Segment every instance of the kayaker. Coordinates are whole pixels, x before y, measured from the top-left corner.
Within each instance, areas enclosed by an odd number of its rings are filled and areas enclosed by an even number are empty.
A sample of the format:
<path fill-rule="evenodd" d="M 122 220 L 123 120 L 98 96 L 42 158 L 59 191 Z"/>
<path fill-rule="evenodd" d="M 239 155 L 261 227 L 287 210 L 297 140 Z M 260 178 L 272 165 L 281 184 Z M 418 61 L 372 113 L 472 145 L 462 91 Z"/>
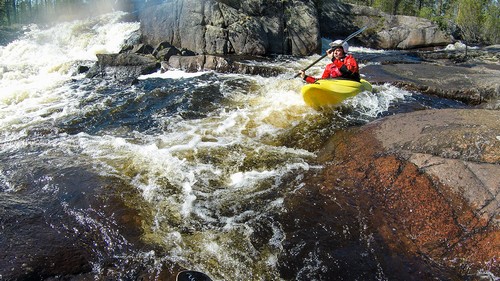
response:
<path fill-rule="evenodd" d="M 302 70 L 299 72 L 301 77 L 308 83 L 314 83 L 320 79 L 339 78 L 339 77 L 347 79 L 356 81 L 360 81 L 359 67 L 355 59 L 352 55 L 348 54 L 349 45 L 341 40 L 337 40 L 329 44 L 333 48 L 327 49 L 327 56 L 331 59 L 332 63 L 328 64 L 325 69 L 321 78 L 316 78 L 305 74 L 305 71 Z"/>

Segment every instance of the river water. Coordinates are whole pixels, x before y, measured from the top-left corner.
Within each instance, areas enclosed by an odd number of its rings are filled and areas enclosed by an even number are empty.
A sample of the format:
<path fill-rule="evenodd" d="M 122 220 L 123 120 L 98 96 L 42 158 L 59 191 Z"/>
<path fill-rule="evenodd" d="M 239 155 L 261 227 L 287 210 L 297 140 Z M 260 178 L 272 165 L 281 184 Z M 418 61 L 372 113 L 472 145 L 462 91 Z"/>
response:
<path fill-rule="evenodd" d="M 327 112 L 318 112 L 306 106 L 300 96 L 301 80 L 289 78 L 318 57 L 277 59 L 275 65 L 290 67 L 291 72 L 275 77 L 267 77 L 207 72 L 193 74 L 175 71 L 139 77 L 139 83 L 127 86 L 111 79 L 88 79 L 76 72 L 79 65 L 92 65 L 98 53 L 116 53 L 131 33 L 139 28 L 139 23 L 121 22 L 121 12 L 90 19 L 64 23 L 48 28 L 29 26 L 21 38 L 0 49 L 0 184 L 1 230 L 0 279 L 9 280 L 20 276 L 27 280 L 37 280 L 54 276 L 64 276 L 86 272 L 97 279 L 118 280 L 134 280 L 145 273 L 160 278 L 161 273 L 183 268 L 197 269 L 209 274 L 216 280 L 282 280 L 279 259 L 285 237 L 278 217 L 285 212 L 284 197 L 304 187 L 304 174 L 322 168 L 315 160 L 316 152 L 327 138 L 339 130 L 352 126 L 358 126 L 387 115 L 427 108 L 462 107 L 459 103 L 420 95 L 388 85 L 374 85 L 374 93 L 363 93 L 345 102 L 341 108 Z M 351 51 L 359 55 L 376 53 L 381 51 L 352 47 Z M 308 72 L 319 75 L 324 64 L 320 63 Z"/>

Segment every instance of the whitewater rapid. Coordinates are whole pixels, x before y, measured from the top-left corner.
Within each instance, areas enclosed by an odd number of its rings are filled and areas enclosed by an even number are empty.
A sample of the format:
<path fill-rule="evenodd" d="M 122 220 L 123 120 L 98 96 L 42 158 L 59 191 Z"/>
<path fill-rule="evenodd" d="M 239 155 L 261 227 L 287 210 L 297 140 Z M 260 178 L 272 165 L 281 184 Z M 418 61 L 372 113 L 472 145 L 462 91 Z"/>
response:
<path fill-rule="evenodd" d="M 394 103 L 411 97 L 412 93 L 387 85 L 375 86 L 374 93 L 363 93 L 344 102 L 350 113 L 334 112 L 327 114 L 315 111 L 305 105 L 300 95 L 301 79 L 290 79 L 293 73 L 270 77 L 215 73 L 210 71 L 195 73 L 172 71 L 139 77 L 139 84 L 125 86 L 109 80 L 91 80 L 76 71 L 79 65 L 92 65 L 99 53 L 117 53 L 131 34 L 139 29 L 139 23 L 121 22 L 122 13 L 112 13 L 93 19 L 62 23 L 46 29 L 28 25 L 24 35 L 8 45 L 0 47 L 0 143 L 2 147 L 0 171 L 0 191 L 5 195 L 21 195 L 27 190 L 32 199 L 43 197 L 52 206 L 40 204 L 39 209 L 60 208 L 66 220 L 47 223 L 52 229 L 76 239 L 85 232 L 90 232 L 103 241 L 92 249 L 93 272 L 98 276 L 103 274 L 107 255 L 114 257 L 123 266 L 139 259 L 153 260 L 153 264 L 168 262 L 208 272 L 218 280 L 244 280 L 250 270 L 254 280 L 279 280 L 277 261 L 284 235 L 275 217 L 284 211 L 283 201 L 286 194 L 301 188 L 304 173 L 322 168 L 314 162 L 316 148 L 337 130 L 351 123 L 367 122 L 386 112 Z M 103 212 L 110 204 L 100 205 L 91 200 L 110 186 L 136 191 L 140 196 L 130 198 L 118 193 L 112 196 L 123 197 L 124 205 L 137 209 L 143 219 L 137 225 L 142 228 L 141 240 L 145 243 L 160 246 L 160 251 L 124 251 L 133 246 L 120 232 L 119 222 Z M 299 70 L 318 57 L 313 56 L 293 61 L 289 68 Z M 324 64 L 320 63 L 309 70 L 310 75 L 320 75 Z M 119 275 L 128 276 L 130 269 L 124 267 Z M 259 230 L 269 234 L 268 240 L 260 237 Z M 74 192 L 85 198 L 74 198 Z"/>
<path fill-rule="evenodd" d="M 0 47 L 0 116 L 2 120 L 0 129 L 3 133 L 28 127 L 34 122 L 39 122 L 43 119 L 58 118 L 62 114 L 71 114 L 79 109 L 75 107 L 74 98 L 75 92 L 66 88 L 65 82 L 75 77 L 77 66 L 87 61 L 96 61 L 96 53 L 117 53 L 126 39 L 139 28 L 139 23 L 128 23 L 118 22 L 125 13 L 113 13 L 94 19 L 62 23 L 48 29 L 40 29 L 36 24 L 25 27 L 26 31 L 22 37 L 6 46 Z"/>

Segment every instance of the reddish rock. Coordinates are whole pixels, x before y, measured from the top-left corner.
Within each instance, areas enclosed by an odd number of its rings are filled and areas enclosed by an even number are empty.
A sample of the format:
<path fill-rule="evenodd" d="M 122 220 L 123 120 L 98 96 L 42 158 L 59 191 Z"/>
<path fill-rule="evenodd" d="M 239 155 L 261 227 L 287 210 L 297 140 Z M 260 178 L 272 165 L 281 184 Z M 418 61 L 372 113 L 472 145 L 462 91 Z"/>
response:
<path fill-rule="evenodd" d="M 317 159 L 326 165 L 320 175 L 312 175 L 308 185 L 287 201 L 290 215 L 297 219 L 297 213 L 302 213 L 305 205 L 296 202 L 323 202 L 320 206 L 338 206 L 334 209 L 324 207 L 303 225 L 332 216 L 340 217 L 340 224 L 346 226 L 362 223 L 362 227 L 353 232 L 347 240 L 366 239 L 371 245 L 366 249 L 378 252 L 365 258 L 378 262 L 385 276 L 410 280 L 418 280 L 434 277 L 456 280 L 477 275 L 481 271 L 488 271 L 498 276 L 500 272 L 498 261 L 500 251 L 499 200 L 500 188 L 499 141 L 497 135 L 500 130 L 499 111 L 475 110 L 430 110 L 393 116 L 350 131 L 336 134 L 320 153 Z M 482 164 L 489 173 L 471 179 L 466 174 L 481 170 Z M 285 221 L 285 232 L 297 235 L 298 229 Z M 433 165 L 415 160 L 423 156 L 434 159 Z M 360 271 L 371 271 L 370 267 L 362 264 L 357 265 Z M 329 243 L 342 245 L 333 239 L 345 239 L 332 236 Z M 349 271 L 354 264 L 347 264 L 343 271 Z M 471 133 L 469 138 L 460 137 L 465 133 Z M 477 140 L 484 140 L 479 146 Z M 352 255 L 360 254 L 353 250 Z M 363 276 L 358 272 L 356 277 Z"/>

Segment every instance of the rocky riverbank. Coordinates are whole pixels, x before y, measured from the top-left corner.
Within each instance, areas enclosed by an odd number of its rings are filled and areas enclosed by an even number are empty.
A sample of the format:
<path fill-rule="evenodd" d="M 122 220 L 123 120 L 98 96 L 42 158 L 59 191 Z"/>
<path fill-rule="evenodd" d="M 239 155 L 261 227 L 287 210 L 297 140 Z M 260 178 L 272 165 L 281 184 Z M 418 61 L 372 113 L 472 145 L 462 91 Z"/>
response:
<path fill-rule="evenodd" d="M 422 63 L 418 64 L 399 64 L 377 65 L 370 65 L 362 70 L 367 80 L 376 84 L 385 83 L 389 83 L 408 90 L 458 100 L 471 105 L 481 105 L 487 108 L 498 108 L 498 103 L 500 95 L 500 65 L 479 63 L 469 64 L 441 65 L 436 63 Z"/>
<path fill-rule="evenodd" d="M 402 56 L 380 55 L 374 55 L 362 57 L 361 61 L 368 65 L 361 70 L 367 80 L 375 84 L 390 83 L 403 88 L 427 94 L 458 100 L 471 105 L 479 105 L 484 108 L 499 109 L 500 89 L 500 46 L 490 46 L 482 48 L 477 48 L 470 50 L 466 53 L 465 49 L 445 49 L 434 51 L 409 52 Z"/>
<path fill-rule="evenodd" d="M 196 0 L 192 1 L 174 0 L 150 7 L 140 15 L 142 42 L 154 46 L 162 42 L 167 42 L 179 48 L 188 49 L 198 54 L 241 55 L 267 55 L 271 54 L 308 55 L 321 49 L 321 38 L 344 38 L 363 26 L 369 26 L 368 30 L 357 40 L 365 45 L 375 48 L 406 49 L 429 46 L 441 46 L 453 42 L 452 36 L 444 32 L 435 24 L 428 20 L 415 17 L 388 15 L 373 8 L 329 1 L 281 1 L 253 0 L 244 2 L 227 0 Z"/>
<path fill-rule="evenodd" d="M 496 45 L 470 51 L 466 57 L 464 51 L 450 50 L 426 51 L 415 51 L 381 54 L 354 54 L 362 64 L 367 64 L 360 70 L 364 78 L 374 84 L 390 83 L 404 89 L 461 101 L 470 105 L 480 105 L 484 108 L 493 109 L 498 109 L 500 105 L 500 49 Z M 163 43 L 155 48 L 149 48 L 141 44 L 129 50 L 125 49 L 122 54 L 106 54 L 98 55 L 98 60 L 87 73 L 87 77 L 111 77 L 115 79 L 128 81 L 133 80 L 142 74 L 149 74 L 158 71 L 167 71 L 171 69 L 179 69 L 189 72 L 212 70 L 223 73 L 236 73 L 258 75 L 269 77 L 291 72 L 291 68 L 270 66 L 274 59 L 270 57 L 231 55 L 224 56 L 218 55 L 197 55 L 187 50 L 180 50 L 167 43 Z"/>

